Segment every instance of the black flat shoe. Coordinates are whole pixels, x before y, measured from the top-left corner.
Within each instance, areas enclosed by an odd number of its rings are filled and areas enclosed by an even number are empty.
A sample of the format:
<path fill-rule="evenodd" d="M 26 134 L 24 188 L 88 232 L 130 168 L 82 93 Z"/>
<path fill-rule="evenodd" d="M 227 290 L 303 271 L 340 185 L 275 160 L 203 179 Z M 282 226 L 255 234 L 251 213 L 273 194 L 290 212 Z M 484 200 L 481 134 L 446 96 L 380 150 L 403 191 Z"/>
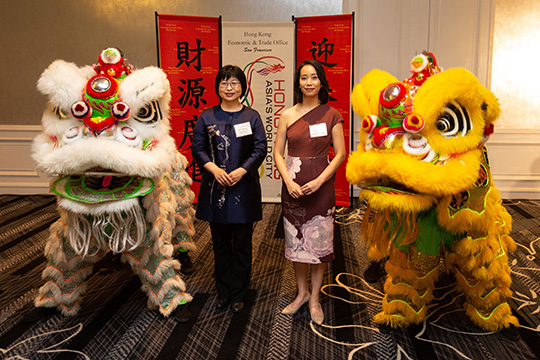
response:
<path fill-rule="evenodd" d="M 226 309 L 230 303 L 231 302 L 227 299 L 218 299 L 216 306 L 217 309 L 221 311 Z"/>
<path fill-rule="evenodd" d="M 188 304 L 186 304 L 178 306 L 174 312 L 174 316 L 175 320 L 181 323 L 186 323 L 187 321 L 188 323 L 191 318 L 191 313 L 188 308 Z"/>
<path fill-rule="evenodd" d="M 242 302 L 236 302 L 232 304 L 232 312 L 235 313 L 240 313 L 244 308 L 244 303 Z"/>

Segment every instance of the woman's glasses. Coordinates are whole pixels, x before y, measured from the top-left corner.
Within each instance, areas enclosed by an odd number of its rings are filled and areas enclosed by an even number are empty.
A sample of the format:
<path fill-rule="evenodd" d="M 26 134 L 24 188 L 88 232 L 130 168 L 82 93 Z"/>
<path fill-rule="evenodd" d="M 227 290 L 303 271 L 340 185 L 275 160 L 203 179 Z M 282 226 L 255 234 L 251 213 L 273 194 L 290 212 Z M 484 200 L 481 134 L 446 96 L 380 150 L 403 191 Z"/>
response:
<path fill-rule="evenodd" d="M 223 81 L 219 83 L 220 88 L 224 88 L 224 89 L 229 87 L 229 86 L 233 88 L 237 88 L 240 84 L 240 82 L 236 81 L 229 82 L 225 81 Z"/>

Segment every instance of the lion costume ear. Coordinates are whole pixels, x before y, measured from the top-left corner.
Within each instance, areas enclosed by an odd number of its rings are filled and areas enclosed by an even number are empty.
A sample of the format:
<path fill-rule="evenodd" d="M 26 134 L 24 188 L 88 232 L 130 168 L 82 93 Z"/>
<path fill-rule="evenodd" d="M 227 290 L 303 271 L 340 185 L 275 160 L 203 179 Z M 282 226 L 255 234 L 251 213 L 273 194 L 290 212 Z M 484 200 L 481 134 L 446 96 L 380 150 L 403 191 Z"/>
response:
<path fill-rule="evenodd" d="M 484 110 L 485 116 L 485 126 L 488 127 L 496 120 L 497 120 L 500 114 L 500 107 L 498 99 L 493 93 L 483 86 L 481 86 L 479 91 L 483 99 L 482 109 Z"/>
<path fill-rule="evenodd" d="M 362 118 L 368 115 L 378 115 L 380 93 L 388 84 L 399 82 L 397 78 L 387 72 L 377 69 L 372 70 L 362 77 L 361 82 L 356 85 L 355 86 L 351 95 L 351 100 L 354 111 Z"/>
<path fill-rule="evenodd" d="M 80 99 L 89 77 L 87 69 L 77 67 L 74 63 L 70 63 L 62 60 L 55 60 L 48 68 L 44 70 L 37 83 L 37 89 L 43 94 L 48 96 L 49 100 L 54 106 L 58 106 L 67 113 L 74 102 Z"/>
<path fill-rule="evenodd" d="M 132 73 L 123 80 L 120 86 L 120 92 L 122 99 L 134 109 L 138 109 L 152 101 L 167 96 L 166 105 L 169 102 L 170 84 L 164 71 L 159 68 L 150 66 L 133 71 Z"/>

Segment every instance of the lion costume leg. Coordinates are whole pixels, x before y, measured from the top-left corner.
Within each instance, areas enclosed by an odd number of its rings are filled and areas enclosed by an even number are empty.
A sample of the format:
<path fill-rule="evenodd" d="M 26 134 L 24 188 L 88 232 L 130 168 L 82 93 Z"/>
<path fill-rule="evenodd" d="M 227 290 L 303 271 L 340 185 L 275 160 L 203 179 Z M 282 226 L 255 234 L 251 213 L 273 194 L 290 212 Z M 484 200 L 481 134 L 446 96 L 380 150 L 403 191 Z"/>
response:
<path fill-rule="evenodd" d="M 122 254 L 122 259 L 130 264 L 133 270 L 139 277 L 142 283 L 142 290 L 148 295 L 148 307 L 151 309 L 158 309 L 164 316 L 168 316 L 175 310 L 178 305 L 183 305 L 192 300 L 192 296 L 184 292 L 187 290 L 185 284 L 175 271 L 180 269 L 180 263 L 170 257 L 155 251 L 155 247 L 151 242 L 147 241 L 136 249 Z"/>
<path fill-rule="evenodd" d="M 390 257 L 386 264 L 385 268 L 388 275 L 384 285 L 385 296 L 382 303 L 382 311 L 374 317 L 374 321 L 379 324 L 384 324 L 395 328 L 402 327 L 406 327 L 413 324 L 419 324 L 425 319 L 427 310 L 426 305 L 432 300 L 434 284 L 438 277 L 438 270 L 439 256 L 429 256 L 416 252 L 412 246 L 408 254 L 395 246 L 391 246 L 390 251 Z"/>
<path fill-rule="evenodd" d="M 172 194 L 172 200 L 176 205 L 176 209 L 173 218 L 174 225 L 172 243 L 176 253 L 175 258 L 181 262 L 181 272 L 187 275 L 194 271 L 194 266 L 187 252 L 196 250 L 196 246 L 192 239 L 195 233 L 193 225 L 195 211 L 192 206 L 194 198 L 194 194 L 189 187 L 192 183 L 192 180 L 184 169 L 187 165 L 187 160 L 177 152 L 174 166 L 173 167 L 172 175 L 169 180 L 169 184 Z"/>
<path fill-rule="evenodd" d="M 175 209 L 173 220 L 173 237 L 172 242 L 175 250 L 186 251 L 194 251 L 196 246 L 192 239 L 195 234 L 193 223 L 195 215 L 195 211 L 192 206 L 195 197 L 194 192 L 188 187 L 192 184 L 192 180 L 184 169 L 188 166 L 186 158 L 177 152 L 171 176 L 169 180 L 169 186 L 172 193 L 171 200 Z"/>
<path fill-rule="evenodd" d="M 73 316 L 77 314 L 80 308 L 81 297 L 84 293 L 86 289 L 86 280 L 93 271 L 93 265 L 105 256 L 106 251 L 99 250 L 94 246 L 89 248 L 89 254 L 83 257 L 77 254 L 70 244 L 67 233 L 65 220 L 61 219 L 50 227 L 50 235 L 45 248 L 45 255 L 48 260 L 48 264 L 42 274 L 42 278 L 47 282 L 40 289 L 34 303 L 36 307 L 57 308 L 66 316 Z"/>
<path fill-rule="evenodd" d="M 498 331 L 513 325 L 517 327 L 519 323 L 516 317 L 512 315 L 510 306 L 505 302 L 513 295 L 510 289 L 511 279 L 507 253 L 515 250 L 515 244 L 511 237 L 501 232 L 503 227 L 496 224 L 488 236 L 473 238 L 469 236 L 454 244 L 452 251 L 447 256 L 447 264 L 456 276 L 456 286 L 464 293 L 466 298 L 465 311 L 474 324 L 487 331 Z"/>
<path fill-rule="evenodd" d="M 178 276 L 177 272 L 181 267 L 180 262 L 172 258 L 174 250 L 180 247 L 190 250 L 195 250 L 195 245 L 190 238 L 194 233 L 192 222 L 193 218 L 191 203 L 193 199 L 186 179 L 180 176 L 180 171 L 175 175 L 161 179 L 158 189 L 144 198 L 143 205 L 146 211 L 147 223 L 151 226 L 143 243 L 135 249 L 123 253 L 122 259 L 130 264 L 133 270 L 140 278 L 143 285 L 142 290 L 148 295 L 148 308 L 157 309 L 165 316 L 169 316 L 177 307 L 191 301 L 193 297 L 185 292 L 186 288 L 184 281 Z"/>

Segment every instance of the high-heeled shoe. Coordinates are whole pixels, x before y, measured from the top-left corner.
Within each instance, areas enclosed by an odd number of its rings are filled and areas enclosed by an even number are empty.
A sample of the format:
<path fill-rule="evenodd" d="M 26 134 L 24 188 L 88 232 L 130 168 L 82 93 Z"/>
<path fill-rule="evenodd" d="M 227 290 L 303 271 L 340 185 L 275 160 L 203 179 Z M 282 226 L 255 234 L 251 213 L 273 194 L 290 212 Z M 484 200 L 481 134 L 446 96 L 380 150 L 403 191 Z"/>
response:
<path fill-rule="evenodd" d="M 319 325 L 321 325 L 324 320 L 324 314 L 322 310 L 322 308 L 320 304 L 319 303 L 317 307 L 311 307 L 310 310 L 310 315 L 313 322 Z"/>
<path fill-rule="evenodd" d="M 309 293 L 307 296 L 298 307 L 295 307 L 290 304 L 287 306 L 282 310 L 282 314 L 288 315 L 292 315 L 296 313 L 302 306 L 309 302 L 310 298 L 310 297 Z"/>

